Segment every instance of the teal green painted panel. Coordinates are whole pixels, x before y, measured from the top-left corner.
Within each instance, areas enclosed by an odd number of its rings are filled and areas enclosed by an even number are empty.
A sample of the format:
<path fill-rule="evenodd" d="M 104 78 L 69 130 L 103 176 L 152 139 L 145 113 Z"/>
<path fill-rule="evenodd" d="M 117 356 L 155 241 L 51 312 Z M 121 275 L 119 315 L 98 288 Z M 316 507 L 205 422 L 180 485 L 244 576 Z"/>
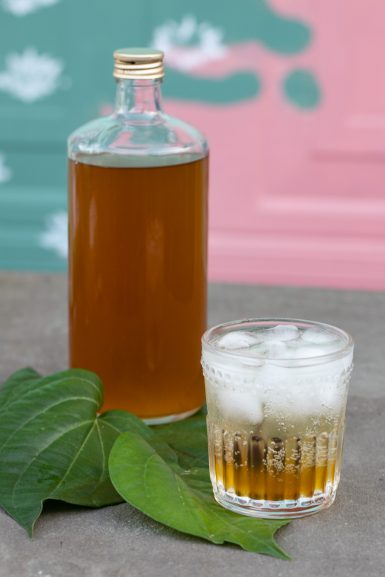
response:
<path fill-rule="evenodd" d="M 0 153 L 6 150 L 6 161 L 8 169 L 12 175 L 10 183 L 14 187 L 26 187 L 26 189 L 53 187 L 60 185 L 64 188 L 66 179 L 67 166 L 66 159 L 66 147 L 64 142 L 62 145 L 59 152 L 55 153 L 50 152 L 47 148 L 37 144 L 30 146 L 21 143 L 17 146 L 0 146 Z M 0 183 L 0 197 L 4 194 L 2 185 Z"/>
<path fill-rule="evenodd" d="M 95 117 L 113 102 L 115 86 L 112 77 L 112 51 L 119 47 L 129 45 L 153 45 L 160 42 L 172 48 L 195 46 L 204 55 L 213 50 L 231 50 L 233 45 L 248 42 L 255 43 L 283 58 L 306 50 L 312 39 L 311 27 L 300 18 L 283 16 L 265 0 L 241 0 L 221 3 L 202 0 L 143 0 L 139 3 L 122 0 L 30 0 L 24 3 L 17 0 L 0 0 L 0 267 L 54 270 L 61 270 L 65 267 L 66 191 L 66 138 L 75 128 Z M 225 105 L 264 97 L 264 80 L 256 71 L 245 68 L 220 75 L 200 75 L 190 70 L 169 66 L 164 91 L 166 97 L 196 102 Z M 312 71 L 294 71 L 282 81 L 282 96 L 292 105 L 299 109 L 316 107 L 321 97 L 320 88 Z"/>
<path fill-rule="evenodd" d="M 67 242 L 66 235 L 66 188 L 7 187 L 3 186 L 0 190 L 0 268 L 9 269 L 20 269 L 58 271 L 66 269 L 65 247 Z"/>
<path fill-rule="evenodd" d="M 48 9 L 42 9 L 22 18 L 1 13 L 0 58 L 0 142 L 13 142 L 21 140 L 26 143 L 44 142 L 62 144 L 70 132 L 80 124 L 98 115 L 101 104 L 112 101 L 114 86 L 111 76 L 113 49 L 120 43 L 142 43 L 143 37 L 139 23 L 145 9 L 138 3 L 134 16 L 128 3 L 121 0 L 110 0 L 106 2 L 94 2 L 90 0 L 62 0 Z M 31 71 L 31 76 L 21 80 L 20 74 L 21 68 Z"/>
<path fill-rule="evenodd" d="M 224 31 L 223 42 L 232 44 L 237 42 L 258 41 L 267 48 L 277 53 L 290 54 L 302 51 L 311 42 L 311 31 L 309 26 L 299 18 L 290 18 L 280 14 L 272 8 L 267 0 L 239 0 L 235 2 L 209 2 L 205 0 L 195 0 L 193 4 L 188 0 L 151 0 L 147 19 L 148 41 L 151 40 L 152 31 L 160 22 L 175 21 L 181 21 L 185 15 L 194 14 L 199 22 L 206 22 Z"/>
<path fill-rule="evenodd" d="M 290 54 L 303 51 L 311 40 L 311 28 L 300 20 L 283 16 L 272 10 L 266 0 L 242 0 L 238 2 L 222 3 L 218 11 L 218 3 L 196 0 L 193 5 L 188 0 L 149 0 L 135 3 L 118 0 L 95 2 L 91 0 L 61 0 L 51 7 L 38 10 L 22 18 L 7 13 L 1 14 L 2 22 L 0 40 L 0 147 L 2 142 L 55 143 L 61 150 L 68 133 L 87 120 L 97 116 L 102 105 L 112 101 L 114 86 L 111 78 L 112 52 L 117 46 L 131 44 L 150 44 L 154 42 L 156 30 L 171 20 L 177 23 L 192 14 L 198 25 L 186 40 L 178 36 L 175 41 L 196 43 L 200 22 L 221 33 L 224 45 L 250 41 L 260 42 L 271 51 L 281 54 Z M 195 79 L 174 71 L 167 92 L 175 97 L 194 94 L 198 100 L 210 102 L 220 101 L 217 95 L 223 90 L 222 101 L 227 102 L 253 98 L 258 94 L 261 81 L 251 74 L 234 75 L 224 79 Z M 20 79 L 20 68 L 31 70 L 25 80 Z"/>

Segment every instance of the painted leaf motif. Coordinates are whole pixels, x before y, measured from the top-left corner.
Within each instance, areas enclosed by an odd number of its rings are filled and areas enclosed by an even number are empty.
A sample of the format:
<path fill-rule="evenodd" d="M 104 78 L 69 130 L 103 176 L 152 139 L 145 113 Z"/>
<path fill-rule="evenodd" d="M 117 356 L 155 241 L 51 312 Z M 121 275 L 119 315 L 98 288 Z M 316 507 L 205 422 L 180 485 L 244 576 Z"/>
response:
<path fill-rule="evenodd" d="M 18 17 L 22 17 L 34 12 L 39 9 L 48 7 L 56 4 L 61 0 L 2 0 L 2 4 L 5 10 Z"/>
<path fill-rule="evenodd" d="M 57 255 L 62 259 L 66 259 L 68 256 L 68 220 L 67 213 L 63 211 L 59 212 L 53 213 L 48 217 L 46 224 L 46 229 L 39 235 L 39 243 L 41 247 L 50 250 L 54 250 Z"/>
<path fill-rule="evenodd" d="M 11 169 L 7 166 L 5 156 L 0 151 L 0 184 L 3 183 L 8 182 L 12 177 L 12 173 Z"/>
<path fill-rule="evenodd" d="M 0 90 L 8 93 L 19 100 L 28 103 L 32 103 L 49 96 L 56 92 L 60 88 L 62 80 L 61 76 L 64 66 L 60 60 L 48 54 L 39 53 L 33 46 L 25 49 L 22 53 L 12 52 L 8 53 L 5 58 L 5 69 L 0 72 Z"/>

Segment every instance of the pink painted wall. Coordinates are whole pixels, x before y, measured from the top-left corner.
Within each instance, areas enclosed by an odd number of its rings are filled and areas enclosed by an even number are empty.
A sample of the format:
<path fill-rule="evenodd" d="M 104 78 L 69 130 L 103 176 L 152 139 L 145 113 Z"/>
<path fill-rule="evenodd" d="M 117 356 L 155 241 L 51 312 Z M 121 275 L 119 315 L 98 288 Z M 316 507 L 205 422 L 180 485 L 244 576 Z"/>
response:
<path fill-rule="evenodd" d="M 323 0 L 274 0 L 271 4 L 282 14 L 299 16 L 311 26 L 314 32 L 313 44 L 299 55 L 276 56 L 255 42 L 233 46 L 223 59 L 194 71 L 195 75 L 223 75 L 232 70 L 255 70 L 263 79 L 263 92 L 259 98 L 230 105 L 193 104 L 174 100 L 168 102 L 168 111 L 200 127 L 207 135 L 211 145 L 210 274 L 211 280 L 268 284 L 287 284 L 362 289 L 385 289 L 385 75 L 383 71 L 383 56 L 385 52 L 385 0 L 341 0 L 332 4 Z M 314 71 L 322 89 L 322 100 L 315 110 L 298 110 L 283 99 L 279 88 L 283 77 L 294 67 L 305 67 Z"/>

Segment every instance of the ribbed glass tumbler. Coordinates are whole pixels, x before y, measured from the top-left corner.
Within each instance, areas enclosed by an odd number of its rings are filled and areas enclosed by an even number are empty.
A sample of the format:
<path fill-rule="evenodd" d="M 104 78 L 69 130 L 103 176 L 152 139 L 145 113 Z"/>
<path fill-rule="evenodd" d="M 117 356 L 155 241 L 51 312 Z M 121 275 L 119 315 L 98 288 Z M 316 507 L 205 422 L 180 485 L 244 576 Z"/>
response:
<path fill-rule="evenodd" d="M 271 318 L 239 321 L 219 325 L 207 331 L 203 337 L 202 363 L 205 380 L 208 411 L 207 420 L 211 479 L 216 500 L 226 508 L 251 516 L 267 518 L 290 518 L 308 515 L 330 506 L 334 500 L 340 475 L 347 392 L 352 368 L 353 348 L 352 338 L 342 330 L 326 324 L 294 319 L 280 319 Z"/>

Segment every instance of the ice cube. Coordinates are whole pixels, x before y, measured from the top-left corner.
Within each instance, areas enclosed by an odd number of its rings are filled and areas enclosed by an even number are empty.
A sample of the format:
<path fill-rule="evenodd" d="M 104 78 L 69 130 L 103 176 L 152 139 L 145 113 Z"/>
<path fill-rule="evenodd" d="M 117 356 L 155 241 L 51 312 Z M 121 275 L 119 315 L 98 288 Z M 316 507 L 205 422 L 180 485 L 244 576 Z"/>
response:
<path fill-rule="evenodd" d="M 322 408 L 333 413 L 338 412 L 341 410 L 344 397 L 344 388 L 332 381 L 326 381 L 320 388 L 320 393 Z"/>
<path fill-rule="evenodd" d="M 285 386 L 275 386 L 270 388 L 265 395 L 266 411 L 272 415 L 290 423 L 290 419 L 295 418 L 305 418 L 314 415 L 318 415 L 322 413 L 322 398 L 319 385 L 316 387 L 309 375 L 305 385 L 292 379 L 292 382 L 287 382 Z"/>
<path fill-rule="evenodd" d="M 330 343 L 337 340 L 338 337 L 332 333 L 326 330 L 318 328 L 308 328 L 303 331 L 302 335 L 302 339 L 307 342 L 315 344 L 323 344 Z"/>
<path fill-rule="evenodd" d="M 256 390 L 234 390 L 226 388 L 221 388 L 217 393 L 219 407 L 224 419 L 235 422 L 246 422 L 250 424 L 260 424 L 263 420 L 263 405 L 260 393 Z"/>
<path fill-rule="evenodd" d="M 287 344 L 290 358 L 297 359 L 319 358 L 328 355 L 337 351 L 340 349 L 341 345 L 340 341 L 336 340 L 329 343 L 320 343 L 318 344 L 310 342 L 298 341 L 292 341 Z"/>
<path fill-rule="evenodd" d="M 292 418 L 305 418 L 338 411 L 341 405 L 341 395 L 337 392 L 344 365 L 338 361 L 307 366 L 306 364 L 293 367 L 276 366 L 273 361 L 267 362 L 265 367 L 258 370 L 262 378 L 259 385 L 264 387 L 265 416 L 268 414 L 287 422 Z M 312 351 L 308 350 L 309 356 L 315 356 L 318 347 L 313 347 Z M 302 350 L 297 348 L 298 354 Z"/>
<path fill-rule="evenodd" d="M 261 342 L 257 344 L 252 346 L 248 349 L 248 354 L 253 355 L 256 359 L 260 359 L 262 363 L 264 358 L 265 358 L 267 346 L 266 343 Z"/>
<path fill-rule="evenodd" d="M 265 354 L 267 358 L 274 359 L 278 359 L 287 358 L 288 354 L 288 348 L 284 342 L 280 341 L 268 341 L 265 345 Z"/>
<path fill-rule="evenodd" d="M 288 379 L 290 376 L 286 367 L 274 364 L 274 361 L 266 360 L 265 364 L 259 368 L 255 375 L 258 386 L 264 389 L 266 388 L 270 390 L 271 387 L 281 390 L 286 388 Z"/>
<path fill-rule="evenodd" d="M 258 336 L 248 332 L 244 331 L 233 331 L 222 336 L 217 342 L 217 346 L 222 349 L 235 350 L 246 349 L 258 344 L 262 341 Z"/>
<path fill-rule="evenodd" d="M 317 346 L 310 343 L 300 343 L 290 343 L 289 348 L 288 346 L 290 358 L 295 359 L 302 359 L 323 356 L 321 355 L 325 354 L 322 347 Z"/>
<path fill-rule="evenodd" d="M 287 324 L 285 325 L 277 325 L 273 327 L 259 332 L 259 334 L 265 342 L 272 341 L 279 341 L 283 342 L 295 340 L 299 337 L 299 329 L 294 325 Z"/>

